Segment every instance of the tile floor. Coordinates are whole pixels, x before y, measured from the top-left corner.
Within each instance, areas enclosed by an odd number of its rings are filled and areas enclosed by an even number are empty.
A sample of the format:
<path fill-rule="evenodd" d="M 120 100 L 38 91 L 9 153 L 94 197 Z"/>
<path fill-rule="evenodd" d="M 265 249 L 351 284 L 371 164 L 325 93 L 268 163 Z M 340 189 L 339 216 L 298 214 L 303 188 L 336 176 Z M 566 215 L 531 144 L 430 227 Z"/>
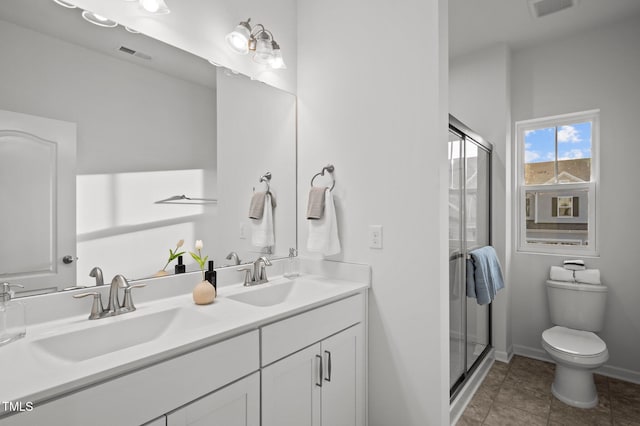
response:
<path fill-rule="evenodd" d="M 640 385 L 598 375 L 594 375 L 599 398 L 598 406 L 591 409 L 579 409 L 566 405 L 553 396 L 550 389 L 553 381 L 555 364 L 518 356 L 515 356 L 509 364 L 498 362 L 494 364 L 458 422 L 458 426 L 473 425 L 580 425 L 611 425 L 640 426 Z"/>

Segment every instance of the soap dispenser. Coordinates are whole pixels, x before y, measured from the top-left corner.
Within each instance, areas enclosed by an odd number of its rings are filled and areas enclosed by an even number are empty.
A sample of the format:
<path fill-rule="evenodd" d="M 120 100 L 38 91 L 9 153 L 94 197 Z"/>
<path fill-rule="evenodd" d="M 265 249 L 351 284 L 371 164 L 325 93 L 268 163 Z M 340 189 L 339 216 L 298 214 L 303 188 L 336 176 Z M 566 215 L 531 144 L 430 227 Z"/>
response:
<path fill-rule="evenodd" d="M 186 265 L 183 264 L 183 257 L 181 256 L 179 256 L 177 265 L 175 265 L 174 270 L 175 270 L 175 274 L 179 274 L 187 272 L 186 271 Z"/>
<path fill-rule="evenodd" d="M 14 294 L 10 287 L 19 287 L 23 288 L 23 286 L 15 284 L 2 283 L 0 287 L 0 346 L 11 342 L 25 336 L 26 332 L 25 323 L 25 308 L 24 303 L 12 300 Z"/>
<path fill-rule="evenodd" d="M 209 260 L 208 265 L 208 269 L 205 273 L 205 280 L 208 281 L 217 291 L 217 274 L 215 270 L 214 269 L 214 262 L 213 260 Z"/>
<path fill-rule="evenodd" d="M 298 265 L 299 261 L 297 257 L 297 250 L 294 248 L 289 248 L 289 255 L 287 261 L 285 265 L 285 270 L 284 277 L 291 278 L 299 276 L 299 267 Z"/>

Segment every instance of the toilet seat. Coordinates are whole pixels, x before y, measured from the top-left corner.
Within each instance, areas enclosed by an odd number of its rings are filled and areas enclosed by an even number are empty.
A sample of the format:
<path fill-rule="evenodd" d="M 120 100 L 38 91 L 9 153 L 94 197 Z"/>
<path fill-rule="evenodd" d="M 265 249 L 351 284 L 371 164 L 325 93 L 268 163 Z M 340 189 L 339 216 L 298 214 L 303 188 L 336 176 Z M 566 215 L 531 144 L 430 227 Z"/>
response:
<path fill-rule="evenodd" d="M 577 330 L 559 326 L 556 326 L 544 331 L 542 335 L 542 342 L 543 346 L 551 355 L 569 363 L 587 366 L 591 365 L 603 364 L 608 358 L 608 351 L 605 342 L 592 332 Z"/>
<path fill-rule="evenodd" d="M 607 348 L 605 342 L 594 333 L 580 330 L 576 330 L 560 326 L 556 326 L 544 331 L 541 338 L 550 346 L 557 351 L 563 352 L 571 355 L 588 357 L 601 355 Z"/>

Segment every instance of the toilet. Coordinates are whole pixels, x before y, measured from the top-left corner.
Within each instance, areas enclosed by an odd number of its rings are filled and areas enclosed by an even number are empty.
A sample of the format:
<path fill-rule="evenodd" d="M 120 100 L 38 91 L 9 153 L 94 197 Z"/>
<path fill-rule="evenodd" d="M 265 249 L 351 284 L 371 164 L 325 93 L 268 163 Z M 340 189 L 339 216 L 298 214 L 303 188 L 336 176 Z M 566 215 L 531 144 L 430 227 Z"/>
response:
<path fill-rule="evenodd" d="M 604 364 L 609 358 L 606 343 L 594 333 L 602 330 L 605 311 L 607 290 L 606 286 L 547 280 L 546 285 L 551 321 L 555 326 L 542 332 L 542 346 L 556 363 L 555 375 L 552 390 L 553 395 L 566 404 L 581 408 L 591 408 L 599 404 L 593 376 L 593 371 Z"/>

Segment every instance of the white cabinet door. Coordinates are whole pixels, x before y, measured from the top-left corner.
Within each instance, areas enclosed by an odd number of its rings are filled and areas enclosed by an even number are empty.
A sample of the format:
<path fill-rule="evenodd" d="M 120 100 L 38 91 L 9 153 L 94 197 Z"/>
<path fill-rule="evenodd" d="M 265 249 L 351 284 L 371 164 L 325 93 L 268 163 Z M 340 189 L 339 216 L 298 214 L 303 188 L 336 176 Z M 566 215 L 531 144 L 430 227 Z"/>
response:
<path fill-rule="evenodd" d="M 0 110 L 0 204 L 2 211 L 0 225 L 0 281 L 7 281 L 23 285 L 26 291 L 42 289 L 55 290 L 74 285 L 76 281 L 75 259 L 76 249 L 76 212 L 75 208 L 76 186 L 75 166 L 76 158 L 76 124 L 66 122 Z M 65 256 L 70 256 L 71 263 L 62 262 Z"/>
<path fill-rule="evenodd" d="M 320 426 L 320 415 L 321 381 L 320 366 L 322 362 L 320 355 L 320 344 L 316 344 L 270 365 L 262 369 L 262 426 Z"/>
<path fill-rule="evenodd" d="M 167 415 L 167 426 L 260 426 L 260 384 L 259 373 L 257 372 L 249 376 L 183 407 Z"/>
<path fill-rule="evenodd" d="M 323 370 L 322 403 L 322 426 L 364 426 L 364 376 L 363 337 L 362 324 L 359 324 L 327 339 L 322 342 L 322 353 L 324 365 Z"/>

